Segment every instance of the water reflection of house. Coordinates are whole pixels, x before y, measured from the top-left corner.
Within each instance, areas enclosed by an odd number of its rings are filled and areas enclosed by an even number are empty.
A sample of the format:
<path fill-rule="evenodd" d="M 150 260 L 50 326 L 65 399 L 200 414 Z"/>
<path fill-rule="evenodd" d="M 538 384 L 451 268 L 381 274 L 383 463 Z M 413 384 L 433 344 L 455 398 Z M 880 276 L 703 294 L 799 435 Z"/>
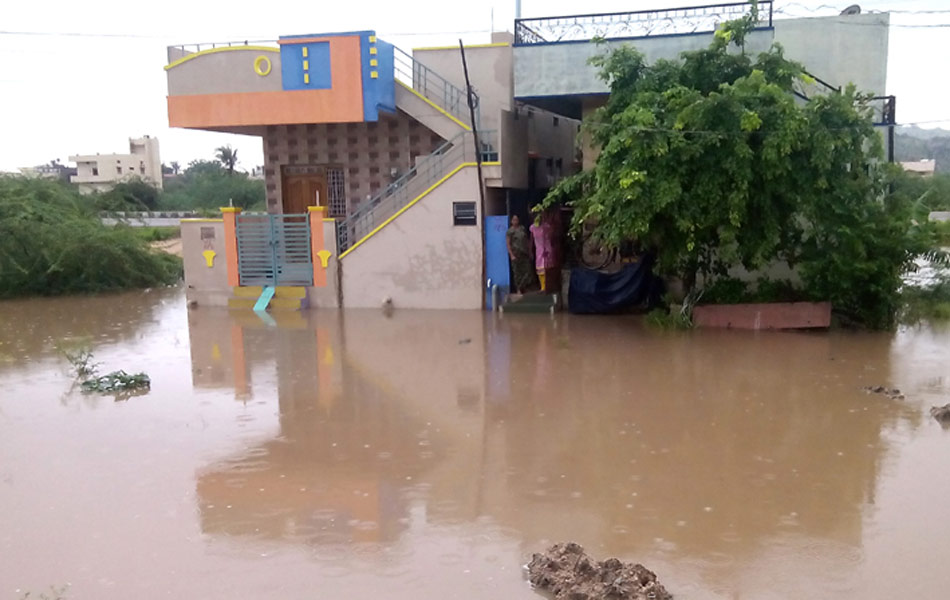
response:
<path fill-rule="evenodd" d="M 766 545 L 794 534 L 817 543 L 853 548 L 861 546 L 867 505 L 872 505 L 886 446 L 881 434 L 901 415 L 901 407 L 862 394 L 860 386 L 869 373 L 888 372 L 890 339 L 887 335 L 827 336 L 704 331 L 690 333 L 690 340 L 638 328 L 635 322 L 564 318 L 484 318 L 479 312 L 398 312 L 390 319 L 375 311 L 321 312 L 300 318 L 294 330 L 243 326 L 249 372 L 273 374 L 247 385 L 258 402 L 274 383 L 280 434 L 212 464 L 198 474 L 199 507 L 205 532 L 278 538 L 295 543 L 395 541 L 421 507 L 427 525 L 498 526 L 530 553 L 549 539 L 574 539 L 619 555 L 652 556 L 662 548 L 680 560 L 717 554 L 748 562 Z M 195 310 L 191 327 L 228 337 L 227 329 Z"/>
<path fill-rule="evenodd" d="M 217 461 L 197 474 L 197 491 L 202 528 L 207 533 L 281 539 L 302 543 L 379 541 L 394 540 L 407 524 L 407 502 L 402 489 L 439 454 L 430 447 L 439 434 L 429 431 L 424 420 L 393 400 L 387 390 L 367 380 L 358 370 L 345 368 L 340 330 L 301 318 L 300 313 L 286 313 L 279 329 L 268 328 L 262 321 L 214 311 L 192 311 L 189 321 L 195 386 L 202 387 L 234 388 L 240 399 L 277 400 L 279 435 L 252 445 L 249 449 Z M 262 376 L 263 391 L 255 388 L 250 374 L 270 372 L 273 382 Z M 427 432 L 424 446 L 413 432 Z M 418 461 L 420 451 L 429 455 L 429 460 Z"/>

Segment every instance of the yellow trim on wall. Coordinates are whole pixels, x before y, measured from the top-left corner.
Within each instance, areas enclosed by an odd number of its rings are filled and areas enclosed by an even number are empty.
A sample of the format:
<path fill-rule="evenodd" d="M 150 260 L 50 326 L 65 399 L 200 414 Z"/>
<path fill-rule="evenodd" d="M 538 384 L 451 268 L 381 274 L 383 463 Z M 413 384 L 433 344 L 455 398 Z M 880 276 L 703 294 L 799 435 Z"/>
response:
<path fill-rule="evenodd" d="M 246 45 L 242 46 L 233 46 L 212 48 L 189 54 L 170 63 L 163 68 L 167 70 L 203 55 L 211 54 L 220 52 L 244 50 L 272 52 L 279 53 L 280 49 L 264 46 L 255 46 Z"/>
<path fill-rule="evenodd" d="M 305 58 L 309 57 L 308 56 L 308 47 L 304 46 L 302 48 L 302 56 Z"/>
<path fill-rule="evenodd" d="M 477 166 L 477 162 L 463 162 L 428 188 L 398 211 L 370 232 L 364 236 L 339 256 L 340 261 L 341 260 L 382 229 L 421 200 L 462 169 L 468 167 L 473 167 Z M 500 165 L 500 162 L 495 161 L 491 162 L 483 162 L 482 166 L 493 166 Z"/>
<path fill-rule="evenodd" d="M 427 98 L 411 87 L 400 80 L 396 80 L 397 83 L 421 99 L 433 108 L 459 125 L 467 131 L 471 131 L 471 127 L 467 125 Z"/>
<path fill-rule="evenodd" d="M 305 84 L 309 84 L 309 75 L 308 73 L 304 73 L 303 77 L 304 83 Z"/>
<path fill-rule="evenodd" d="M 377 48 L 375 47 L 370 47 L 369 52 L 372 55 L 376 55 L 377 53 Z"/>
<path fill-rule="evenodd" d="M 499 43 L 475 44 L 462 46 L 466 49 L 490 48 L 495 47 L 510 47 L 512 43 L 504 42 L 497 42 Z M 460 48 L 456 45 L 452 46 L 446 46 L 424 47 L 413 48 L 413 51 L 429 51 L 452 50 L 457 50 Z"/>
<path fill-rule="evenodd" d="M 376 58 L 372 58 L 371 60 L 370 58 L 370 65 L 371 67 L 375 67 L 378 66 L 378 61 Z"/>

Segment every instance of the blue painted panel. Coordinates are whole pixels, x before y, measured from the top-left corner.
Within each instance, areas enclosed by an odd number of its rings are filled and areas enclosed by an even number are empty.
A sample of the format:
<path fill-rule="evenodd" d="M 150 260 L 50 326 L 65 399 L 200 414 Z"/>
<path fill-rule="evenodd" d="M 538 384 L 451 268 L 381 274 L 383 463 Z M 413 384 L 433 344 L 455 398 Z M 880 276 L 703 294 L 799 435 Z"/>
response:
<path fill-rule="evenodd" d="M 501 215 L 499 216 L 489 216 L 485 218 L 486 236 L 486 276 L 492 285 L 498 285 L 503 292 L 507 293 L 510 287 L 509 270 L 509 258 L 506 243 L 506 234 L 508 227 L 508 216 Z M 486 282 L 488 300 L 486 304 L 491 310 L 495 309 L 491 305 L 491 286 Z"/>
<path fill-rule="evenodd" d="M 378 54 L 373 54 L 372 49 L 378 52 L 377 43 L 370 42 L 370 37 L 376 37 L 372 32 L 360 36 L 361 62 L 361 74 L 363 102 L 364 121 L 371 122 L 378 121 L 378 97 L 376 81 L 372 76 L 373 71 L 378 73 L 378 66 L 372 66 L 372 60 L 378 61 Z"/>
<path fill-rule="evenodd" d="M 300 44 L 285 44 L 281 46 L 281 60 L 282 82 L 284 90 L 332 89 L 332 77 L 330 59 L 330 42 L 312 42 Z"/>
<path fill-rule="evenodd" d="M 396 111 L 394 68 L 394 48 L 392 44 L 380 40 L 377 44 L 378 50 L 378 78 L 376 79 L 377 91 L 377 105 L 379 109 L 393 113 Z"/>

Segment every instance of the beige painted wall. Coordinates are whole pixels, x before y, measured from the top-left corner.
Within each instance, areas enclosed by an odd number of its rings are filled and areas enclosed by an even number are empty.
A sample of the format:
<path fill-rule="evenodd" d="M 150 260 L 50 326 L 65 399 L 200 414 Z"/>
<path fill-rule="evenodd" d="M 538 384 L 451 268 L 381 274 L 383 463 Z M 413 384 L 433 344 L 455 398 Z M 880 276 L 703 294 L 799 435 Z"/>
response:
<path fill-rule="evenodd" d="M 515 111 L 502 111 L 501 118 L 501 145 L 504 158 L 501 165 L 503 186 L 516 189 L 525 189 L 529 186 L 528 169 L 528 121 L 523 115 Z"/>
<path fill-rule="evenodd" d="M 581 138 L 582 166 L 583 170 L 588 170 L 592 169 L 600 152 L 600 147 L 592 144 L 592 140 L 590 134 L 585 131 L 581 131 Z M 605 105 L 607 98 L 606 96 L 594 96 L 585 98 L 582 102 L 582 113 L 583 119 L 587 119 L 595 110 Z"/>
<path fill-rule="evenodd" d="M 343 305 L 347 308 L 378 308 L 386 297 L 391 298 L 396 309 L 403 307 L 442 309 L 480 309 L 482 300 L 481 267 L 481 234 L 482 214 L 478 214 L 478 226 L 453 226 L 452 203 L 456 201 L 474 201 L 478 207 L 478 186 L 476 168 L 466 166 L 342 259 L 343 281 Z"/>
<path fill-rule="evenodd" d="M 280 53 L 260 50 L 243 50 L 243 49 L 211 53 L 197 56 L 167 70 L 168 95 L 186 95 L 249 92 L 274 91 L 282 91 Z M 271 63 L 271 69 L 267 76 L 259 76 L 254 69 L 254 61 L 261 56 L 267 57 Z"/>
<path fill-rule="evenodd" d="M 310 308 L 339 308 L 338 278 L 339 260 L 337 247 L 336 222 L 332 220 L 323 220 L 323 229 L 325 249 L 331 252 L 327 270 L 327 281 L 325 287 L 312 287 L 308 289 L 308 300 Z M 320 259 L 313 257 L 316 264 Z"/>
<path fill-rule="evenodd" d="M 529 157 L 537 157 L 535 182 L 541 187 L 548 187 L 556 183 L 557 179 L 575 172 L 579 166 L 575 164 L 577 152 L 578 121 L 531 107 L 523 107 L 515 111 L 503 111 L 502 116 L 502 169 L 504 186 L 517 189 L 526 189 L 529 184 Z"/>
<path fill-rule="evenodd" d="M 501 123 L 501 111 L 512 109 L 513 72 L 512 67 L 512 48 L 509 43 L 504 45 L 472 46 L 466 48 L 466 59 L 472 84 L 479 96 L 481 128 L 485 130 L 499 130 Z M 413 49 L 413 57 L 459 88 L 465 90 L 465 81 L 460 52 L 456 46 L 451 48 L 421 49 Z"/>
<path fill-rule="evenodd" d="M 225 306 L 232 292 L 227 281 L 227 265 L 225 251 L 224 224 L 219 220 L 194 220 L 184 219 L 181 224 L 182 250 L 186 296 L 189 301 L 195 301 L 200 305 Z M 216 253 L 211 269 L 207 265 L 205 258 L 202 253 L 206 250 L 212 250 Z"/>

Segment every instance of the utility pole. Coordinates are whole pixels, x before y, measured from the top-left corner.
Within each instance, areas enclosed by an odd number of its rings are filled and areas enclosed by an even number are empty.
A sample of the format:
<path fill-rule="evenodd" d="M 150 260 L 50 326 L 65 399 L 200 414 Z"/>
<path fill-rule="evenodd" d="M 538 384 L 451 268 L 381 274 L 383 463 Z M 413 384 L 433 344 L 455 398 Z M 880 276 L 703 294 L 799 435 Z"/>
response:
<path fill-rule="evenodd" d="M 482 158 L 481 147 L 476 120 L 475 108 L 477 99 L 471 86 L 463 42 L 459 38 L 459 44 L 466 86 L 466 92 L 471 121 L 471 126 L 474 140 L 479 196 L 479 211 L 481 215 L 481 221 L 478 225 L 481 229 L 481 302 L 482 310 L 486 309 L 486 293 L 485 289 L 487 273 L 486 269 L 487 233 L 485 225 L 486 213 L 484 184 L 482 170 Z"/>

